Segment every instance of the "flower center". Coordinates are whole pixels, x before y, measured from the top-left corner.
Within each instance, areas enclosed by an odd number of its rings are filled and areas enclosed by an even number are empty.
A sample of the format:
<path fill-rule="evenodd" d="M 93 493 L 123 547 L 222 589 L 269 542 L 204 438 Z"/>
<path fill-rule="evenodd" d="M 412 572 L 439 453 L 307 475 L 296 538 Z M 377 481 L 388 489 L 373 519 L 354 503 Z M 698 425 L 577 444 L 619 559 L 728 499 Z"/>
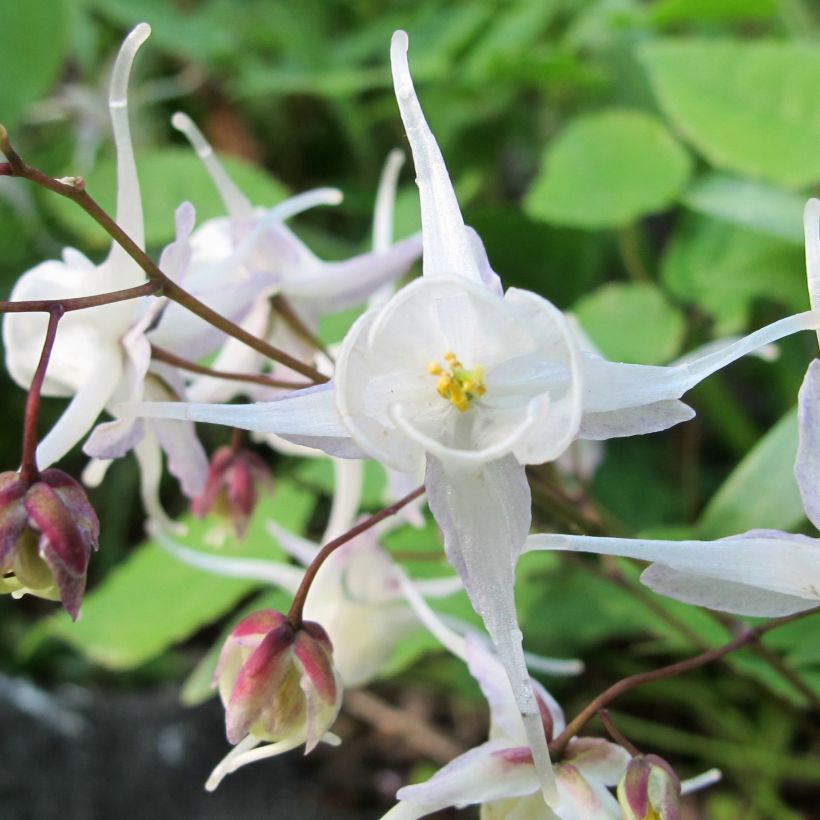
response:
<path fill-rule="evenodd" d="M 445 366 L 436 361 L 430 362 L 427 366 L 428 373 L 438 377 L 436 388 L 439 395 L 451 403 L 459 412 L 465 412 L 470 406 L 473 400 L 485 394 L 486 390 L 484 383 L 484 368 L 479 365 L 467 370 L 452 351 L 444 353 Z"/>

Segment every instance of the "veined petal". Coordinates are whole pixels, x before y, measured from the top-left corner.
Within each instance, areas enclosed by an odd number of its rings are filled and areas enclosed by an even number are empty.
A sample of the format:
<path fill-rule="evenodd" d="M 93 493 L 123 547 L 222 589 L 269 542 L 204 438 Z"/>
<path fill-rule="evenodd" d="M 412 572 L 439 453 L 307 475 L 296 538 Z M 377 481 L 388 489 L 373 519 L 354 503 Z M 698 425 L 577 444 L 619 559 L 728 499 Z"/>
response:
<path fill-rule="evenodd" d="M 517 754 L 521 750 L 497 741 L 489 741 L 457 757 L 425 783 L 407 786 L 398 791 L 397 796 L 401 802 L 384 816 L 381 820 L 409 820 L 421 817 L 448 807 L 461 807 L 526 795 L 537 791 L 539 786 L 535 770 L 531 763 L 522 762 Z"/>
<path fill-rule="evenodd" d="M 422 232 L 424 245 L 423 270 L 425 276 L 460 276 L 482 285 L 482 279 L 445 164 L 439 148 L 422 112 L 414 88 L 407 59 L 408 37 L 404 31 L 395 31 L 391 44 L 391 63 L 396 97 L 412 151 L 421 203 Z"/>
<path fill-rule="evenodd" d="M 691 419 L 695 416 L 694 410 L 684 403 L 676 399 L 664 400 L 649 404 L 601 413 L 584 413 L 577 435 L 579 438 L 589 440 L 606 440 L 612 438 L 638 435 L 661 431 Z"/>
<path fill-rule="evenodd" d="M 166 456 L 168 471 L 178 480 L 185 495 L 190 499 L 199 497 L 204 490 L 208 471 L 208 458 L 202 445 L 197 437 L 193 424 L 171 420 L 157 420 L 152 421 L 152 428 Z"/>
<path fill-rule="evenodd" d="M 485 464 L 465 464 L 454 461 L 444 463 L 428 456 L 426 484 L 429 507 L 443 532 L 447 557 L 461 577 L 474 608 L 482 618 L 509 678 L 545 797 L 551 805 L 556 801 L 555 783 L 539 708 L 534 696 L 524 657 L 514 598 L 515 563 L 526 538 L 531 519 L 530 492 L 523 467 L 510 455 L 502 459 Z"/>
<path fill-rule="evenodd" d="M 820 360 L 815 359 L 809 365 L 799 392 L 798 401 L 798 419 L 799 443 L 794 470 L 806 514 L 815 527 L 820 529 Z"/>
<path fill-rule="evenodd" d="M 678 398 L 709 375 L 740 358 L 780 339 L 803 330 L 816 330 L 820 325 L 820 312 L 809 311 L 785 318 L 764 327 L 729 345 L 683 364 L 666 367 L 617 363 L 587 355 L 583 356 L 584 382 L 584 413 L 601 413 L 660 402 Z"/>
<path fill-rule="evenodd" d="M 717 541 L 678 541 L 606 538 L 544 534 L 529 536 L 524 551 L 561 550 L 600 553 L 657 562 L 642 575 L 642 581 L 657 591 L 686 602 L 746 615 L 774 616 L 804 610 L 820 605 L 820 544 L 817 540 L 775 531 L 753 531 Z"/>
<path fill-rule="evenodd" d="M 257 432 L 275 433 L 293 442 L 320 449 L 327 453 L 347 458 L 365 457 L 353 442 L 335 407 L 333 383 L 328 383 L 293 392 L 279 400 L 246 405 L 217 405 L 176 402 L 148 402 L 121 405 L 115 408 L 121 415 L 132 414 L 140 417 L 185 420 L 221 424 Z"/>

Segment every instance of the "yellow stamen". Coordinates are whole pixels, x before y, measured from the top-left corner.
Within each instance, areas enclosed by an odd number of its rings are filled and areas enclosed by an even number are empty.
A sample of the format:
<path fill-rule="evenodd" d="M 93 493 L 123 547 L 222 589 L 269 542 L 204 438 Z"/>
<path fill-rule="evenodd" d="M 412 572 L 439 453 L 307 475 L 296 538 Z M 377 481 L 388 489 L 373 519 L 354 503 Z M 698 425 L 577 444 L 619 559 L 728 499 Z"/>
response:
<path fill-rule="evenodd" d="M 484 367 L 477 366 L 469 370 L 465 368 L 453 351 L 446 351 L 443 356 L 446 366 L 434 361 L 428 363 L 427 368 L 429 374 L 437 377 L 436 389 L 439 395 L 451 403 L 459 412 L 466 412 L 476 398 L 485 395 L 486 389 L 483 381 L 484 377 Z"/>

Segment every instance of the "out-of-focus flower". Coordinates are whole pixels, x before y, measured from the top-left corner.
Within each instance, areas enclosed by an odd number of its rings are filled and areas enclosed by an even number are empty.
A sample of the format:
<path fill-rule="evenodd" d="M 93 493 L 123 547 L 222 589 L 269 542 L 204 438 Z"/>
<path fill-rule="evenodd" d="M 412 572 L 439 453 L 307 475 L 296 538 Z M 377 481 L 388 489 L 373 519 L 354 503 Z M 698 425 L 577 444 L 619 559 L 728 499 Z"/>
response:
<path fill-rule="evenodd" d="M 445 808 L 481 804 L 481 820 L 500 820 L 514 818 L 545 820 L 615 820 L 621 816 L 616 799 L 609 789 L 618 783 L 627 767 L 630 755 L 619 746 L 599 738 L 574 738 L 568 745 L 563 759 L 553 764 L 558 797 L 550 808 L 546 806 L 540 793 L 540 783 L 526 735 L 522 732 L 517 704 L 503 667 L 496 657 L 473 635 L 468 635 L 466 646 L 469 669 L 490 704 L 490 740 L 456 758 L 425 783 L 404 787 L 397 794 L 400 802 L 384 816 L 384 820 L 414 820 Z M 531 682 L 546 736 L 550 739 L 564 729 L 565 721 L 561 708 L 539 683 Z"/>
<path fill-rule="evenodd" d="M 221 652 L 215 678 L 225 710 L 227 738 L 236 748 L 214 772 L 207 787 L 213 789 L 225 774 L 252 760 L 279 754 L 305 743 L 307 754 L 326 736 L 338 713 L 342 697 L 342 685 L 333 663 L 331 642 L 325 630 L 315 622 L 304 622 L 295 629 L 280 612 L 265 610 L 248 615 L 231 632 Z M 254 750 L 262 741 L 269 745 Z"/>
<path fill-rule="evenodd" d="M 99 522 L 82 486 L 64 472 L 52 468 L 42 471 L 36 481 L 27 482 L 14 472 L 0 473 L 0 591 L 20 595 L 27 593 L 50 599 L 59 599 L 70 616 L 76 620 L 85 590 L 87 568 L 91 553 L 98 548 Z"/>
<path fill-rule="evenodd" d="M 624 820 L 677 820 L 680 816 L 681 782 L 667 762 L 658 756 L 651 755 L 638 755 L 632 758 L 623 777 L 618 785 L 617 793 Z"/>
<path fill-rule="evenodd" d="M 195 515 L 202 517 L 211 512 L 231 520 L 237 538 L 242 539 L 247 531 L 247 526 L 258 499 L 258 489 L 272 490 L 273 482 L 270 472 L 264 460 L 257 454 L 246 449 L 224 446 L 216 450 L 211 457 L 206 483 L 202 494 L 193 500 L 191 507 Z"/>

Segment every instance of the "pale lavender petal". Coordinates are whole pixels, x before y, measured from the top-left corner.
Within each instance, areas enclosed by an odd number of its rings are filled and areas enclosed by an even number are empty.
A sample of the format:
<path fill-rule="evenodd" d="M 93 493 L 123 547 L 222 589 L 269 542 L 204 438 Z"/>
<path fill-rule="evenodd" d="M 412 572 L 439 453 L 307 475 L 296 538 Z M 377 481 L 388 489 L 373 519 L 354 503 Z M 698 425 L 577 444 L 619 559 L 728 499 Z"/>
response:
<path fill-rule="evenodd" d="M 529 536 L 525 551 L 560 550 L 600 553 L 657 562 L 644 573 L 642 580 L 657 591 L 687 602 L 747 615 L 773 615 L 805 610 L 820 604 L 820 541 L 774 531 L 755 531 L 715 541 L 680 541 L 608 538 L 544 534 Z"/>
<path fill-rule="evenodd" d="M 424 244 L 423 271 L 425 276 L 461 276 L 481 284 L 482 278 L 448 173 L 439 148 L 422 112 L 414 89 L 407 58 L 408 38 L 404 31 L 395 31 L 391 44 L 391 61 L 395 93 L 412 151 L 421 203 L 422 232 Z"/>
<path fill-rule="evenodd" d="M 116 459 L 122 457 L 132 449 L 144 435 L 144 423 L 142 419 L 119 419 L 97 425 L 83 446 L 83 452 L 94 458 L 101 459 Z"/>
<path fill-rule="evenodd" d="M 170 420 L 156 420 L 152 422 L 152 427 L 166 456 L 169 472 L 178 480 L 183 491 L 189 499 L 197 498 L 204 491 L 208 468 L 208 457 L 196 434 L 194 424 Z"/>
<path fill-rule="evenodd" d="M 630 754 L 623 747 L 602 738 L 589 737 L 573 738 L 568 746 L 565 760 L 571 763 L 583 774 L 585 778 L 598 780 L 608 786 L 616 786 L 625 772 L 631 758 Z"/>
<path fill-rule="evenodd" d="M 116 408 L 121 415 L 129 414 L 149 418 L 160 418 L 215 423 L 252 431 L 275 433 L 293 442 L 316 448 L 333 455 L 348 458 L 365 457 L 353 442 L 336 409 L 333 383 L 328 383 L 293 392 L 279 400 L 247 405 L 215 405 L 178 402 L 148 402 L 121 405 Z"/>
<path fill-rule="evenodd" d="M 191 237 L 196 220 L 196 213 L 193 205 L 186 201 L 177 207 L 175 214 L 175 240 L 165 247 L 161 253 L 159 265 L 164 274 L 179 283 L 186 273 L 191 260 Z"/>
<path fill-rule="evenodd" d="M 419 817 L 447 807 L 460 807 L 527 795 L 537 791 L 539 786 L 535 770 L 531 763 L 524 762 L 519 754 L 522 750 L 497 741 L 489 741 L 461 755 L 440 770 L 428 782 L 404 787 L 398 791 L 397 796 L 401 801 L 425 810 Z M 406 816 L 401 814 L 387 814 L 391 818 Z"/>
<path fill-rule="evenodd" d="M 304 269 L 282 282 L 282 291 L 286 296 L 304 307 L 313 314 L 336 312 L 364 303 L 373 292 L 401 277 L 421 255 L 422 246 L 421 239 L 417 234 L 392 245 L 387 251 L 365 253 L 340 262 L 322 262 L 310 269 Z"/>
<path fill-rule="evenodd" d="M 816 330 L 820 325 L 820 313 L 810 311 L 791 316 L 768 325 L 731 344 L 684 364 L 665 367 L 617 363 L 589 355 L 583 355 L 584 383 L 585 388 L 584 413 L 600 413 L 680 398 L 686 392 L 711 374 L 740 358 L 778 340 L 803 330 Z"/>
<path fill-rule="evenodd" d="M 159 489 L 162 476 L 162 465 L 161 450 L 158 442 L 152 432 L 148 432 L 134 447 L 134 451 L 140 470 L 140 493 L 143 506 L 148 516 L 149 521 L 155 521 L 162 529 L 181 535 L 185 533 L 186 527 L 170 519 L 162 506 L 159 496 Z"/>
<path fill-rule="evenodd" d="M 806 514 L 815 527 L 820 529 L 820 360 L 815 359 L 809 365 L 798 395 L 798 422 L 799 442 L 794 470 Z"/>
<path fill-rule="evenodd" d="M 443 463 L 429 456 L 425 483 L 430 508 L 443 533 L 448 558 L 461 577 L 474 608 L 482 618 L 508 675 L 546 798 L 552 804 L 555 799 L 555 784 L 539 708 L 534 696 L 524 657 L 514 598 L 515 563 L 526 538 L 531 519 L 530 492 L 524 469 L 511 455 L 485 464 L 466 464 L 453 461 Z"/>
<path fill-rule="evenodd" d="M 679 400 L 672 399 L 639 406 L 625 408 L 608 412 L 584 414 L 577 434 L 578 438 L 590 440 L 602 440 L 657 432 L 689 420 L 695 416 L 694 410 Z"/>

